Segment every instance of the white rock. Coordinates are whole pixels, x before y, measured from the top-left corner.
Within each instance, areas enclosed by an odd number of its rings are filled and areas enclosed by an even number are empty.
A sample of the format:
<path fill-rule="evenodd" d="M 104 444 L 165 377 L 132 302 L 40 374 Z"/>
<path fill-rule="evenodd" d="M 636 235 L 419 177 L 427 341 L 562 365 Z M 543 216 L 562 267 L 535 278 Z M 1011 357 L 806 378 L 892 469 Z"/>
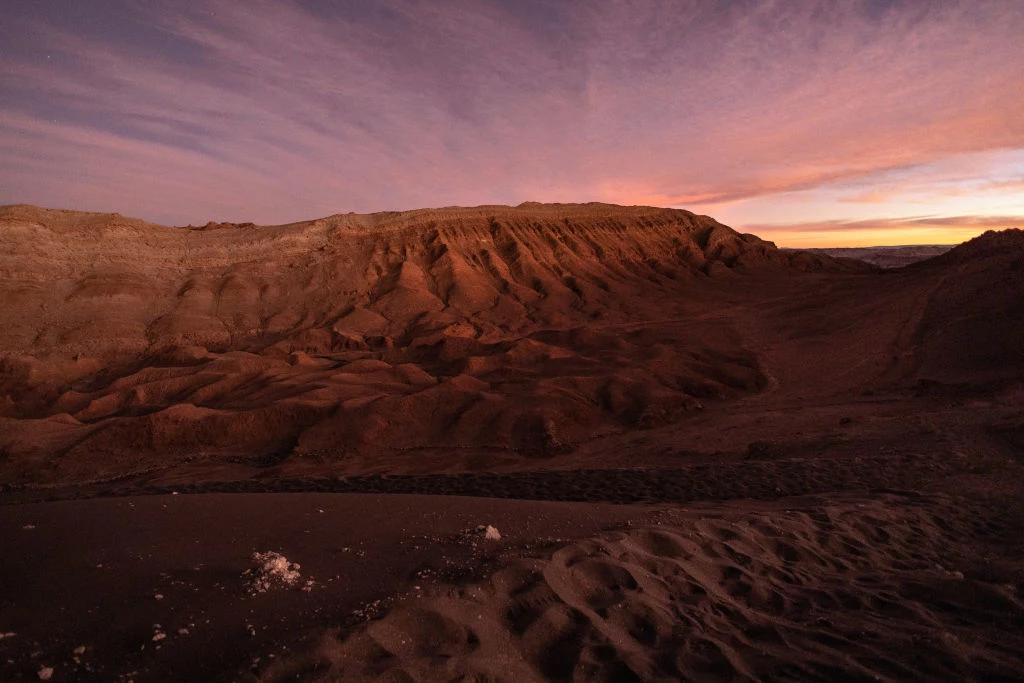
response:
<path fill-rule="evenodd" d="M 278 553 L 270 551 L 261 553 L 255 553 L 250 557 L 255 567 L 244 574 L 252 576 L 249 582 L 250 593 L 263 593 L 277 585 L 291 586 L 296 584 L 301 576 L 299 571 L 300 565 L 289 561 L 286 557 Z"/>

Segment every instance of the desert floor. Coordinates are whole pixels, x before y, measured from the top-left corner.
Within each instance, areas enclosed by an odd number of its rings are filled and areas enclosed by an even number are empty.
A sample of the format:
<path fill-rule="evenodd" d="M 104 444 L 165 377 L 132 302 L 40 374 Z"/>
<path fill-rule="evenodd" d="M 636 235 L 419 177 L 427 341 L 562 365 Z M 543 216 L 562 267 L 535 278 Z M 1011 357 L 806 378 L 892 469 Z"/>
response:
<path fill-rule="evenodd" d="M 544 476 L 385 477 L 339 483 L 422 488 L 437 493 L 505 486 L 512 495 L 600 500 L 602 491 L 642 491 L 644 500 L 688 500 L 684 503 L 619 504 L 374 493 L 175 493 L 11 504 L 0 507 L 2 626 L 0 673 L 3 680 L 33 680 L 53 667 L 53 680 L 444 680 L 476 676 L 483 680 L 1018 680 L 1024 665 L 1024 542 L 1024 468 L 1014 459 L 967 462 L 933 443 L 907 465 L 919 474 L 913 488 L 864 487 L 857 479 L 886 466 L 873 458 L 845 469 L 828 460 L 770 459 L 696 478 L 685 470 L 559 472 Z M 251 553 L 276 550 L 300 566 L 298 581 L 251 592 Z M 835 491 L 801 494 L 787 490 L 803 477 L 809 487 Z M 323 478 L 286 486 L 324 489 Z M 496 527 L 501 539 L 484 538 L 485 525 Z"/>

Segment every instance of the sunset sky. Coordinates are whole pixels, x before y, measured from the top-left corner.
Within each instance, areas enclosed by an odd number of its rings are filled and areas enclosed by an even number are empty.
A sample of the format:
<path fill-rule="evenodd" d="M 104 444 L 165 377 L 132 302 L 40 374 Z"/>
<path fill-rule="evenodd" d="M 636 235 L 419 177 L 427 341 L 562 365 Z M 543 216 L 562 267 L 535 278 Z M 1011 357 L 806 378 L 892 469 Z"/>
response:
<path fill-rule="evenodd" d="M 683 207 L 788 246 L 956 243 L 993 227 L 1024 227 L 1024 1 L 796 0 L 677 1 L 587 0 L 272 2 L 93 2 L 40 0 L 0 4 L 0 202 L 115 212 L 173 225 L 221 220 L 281 223 L 340 213 L 532 201 L 599 202 Z"/>

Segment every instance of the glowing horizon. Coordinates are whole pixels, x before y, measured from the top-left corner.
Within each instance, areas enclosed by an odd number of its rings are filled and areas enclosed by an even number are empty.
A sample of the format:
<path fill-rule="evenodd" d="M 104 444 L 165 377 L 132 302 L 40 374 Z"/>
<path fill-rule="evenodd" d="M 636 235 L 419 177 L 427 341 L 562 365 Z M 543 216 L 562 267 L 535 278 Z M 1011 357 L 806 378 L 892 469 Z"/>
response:
<path fill-rule="evenodd" d="M 171 2 L 153 6 L 49 0 L 0 8 L 0 203 L 117 212 L 172 226 L 223 220 L 275 224 L 352 211 L 363 213 L 435 206 L 597 201 L 681 207 L 790 247 L 957 243 L 990 229 L 1024 226 L 1024 63 L 1018 40 L 1024 33 L 1024 4 L 1007 0 L 988 2 L 869 0 L 848 3 L 739 0 L 716 2 L 455 2 L 449 3 Z"/>

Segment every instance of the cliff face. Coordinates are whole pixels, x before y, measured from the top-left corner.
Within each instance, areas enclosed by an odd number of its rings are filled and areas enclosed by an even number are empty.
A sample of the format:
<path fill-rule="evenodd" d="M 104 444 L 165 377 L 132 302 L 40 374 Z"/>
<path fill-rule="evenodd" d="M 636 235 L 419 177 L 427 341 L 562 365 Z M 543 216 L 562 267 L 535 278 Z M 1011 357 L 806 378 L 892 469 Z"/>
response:
<path fill-rule="evenodd" d="M 709 312 L 702 294 L 747 273 L 845 272 L 866 267 L 803 253 L 781 252 L 770 243 L 685 211 L 638 207 L 528 204 L 338 216 L 281 226 L 210 224 L 202 228 L 171 228 L 122 217 L 16 206 L 0 208 L 0 417 L 0 475 L 5 480 L 103 478 L 205 457 L 269 465 L 304 458 L 344 462 L 345 472 L 495 466 L 563 452 L 595 436 L 668 422 L 711 401 L 758 391 L 767 381 L 756 357 L 734 329 Z"/>
<path fill-rule="evenodd" d="M 44 210 L 21 206 L 0 208 L 0 352 L 118 357 L 182 345 L 200 345 L 210 349 L 257 348 L 286 339 L 311 351 L 361 343 L 368 337 L 402 337 L 430 331 L 458 320 L 474 325 L 474 337 L 488 339 L 536 326 L 558 325 L 622 311 L 621 295 L 669 281 L 771 264 L 810 268 L 835 267 L 834 262 L 781 252 L 755 236 L 739 234 L 709 218 L 678 210 L 590 205 L 530 205 L 460 208 L 363 215 L 342 215 L 284 226 L 212 225 L 204 229 L 168 228 L 114 215 Z"/>

